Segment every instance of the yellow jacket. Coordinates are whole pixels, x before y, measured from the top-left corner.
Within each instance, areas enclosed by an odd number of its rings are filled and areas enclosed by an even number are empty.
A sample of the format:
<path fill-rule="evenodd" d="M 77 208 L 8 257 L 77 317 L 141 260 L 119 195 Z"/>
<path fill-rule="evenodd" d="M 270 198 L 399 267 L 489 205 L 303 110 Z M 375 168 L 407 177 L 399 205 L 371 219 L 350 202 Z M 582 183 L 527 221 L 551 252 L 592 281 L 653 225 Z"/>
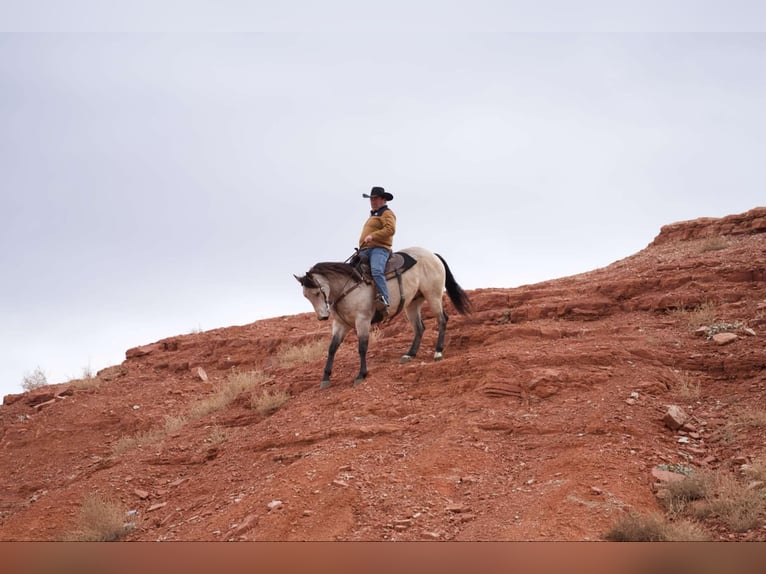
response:
<path fill-rule="evenodd" d="M 382 247 L 391 250 L 393 243 L 393 237 L 395 232 L 396 220 L 395 214 L 385 205 L 372 213 L 364 225 L 359 240 L 359 248 Z M 363 243 L 364 239 L 367 235 L 372 235 L 372 241 L 368 243 Z"/>

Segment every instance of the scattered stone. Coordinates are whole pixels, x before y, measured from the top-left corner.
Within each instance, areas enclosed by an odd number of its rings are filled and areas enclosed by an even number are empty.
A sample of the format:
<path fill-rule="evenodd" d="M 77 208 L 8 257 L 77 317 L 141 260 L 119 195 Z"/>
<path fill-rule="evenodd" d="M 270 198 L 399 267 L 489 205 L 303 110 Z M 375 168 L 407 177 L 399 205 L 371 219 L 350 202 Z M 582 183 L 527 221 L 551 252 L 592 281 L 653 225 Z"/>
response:
<path fill-rule="evenodd" d="M 243 520 L 240 523 L 233 525 L 232 529 L 227 533 L 226 538 L 229 539 L 232 537 L 241 537 L 241 535 L 251 529 L 256 525 L 257 519 L 257 514 L 250 514 Z"/>
<path fill-rule="evenodd" d="M 268 507 L 270 511 L 273 510 L 277 509 L 283 506 L 284 503 L 280 500 L 273 500 L 267 504 Z"/>
<path fill-rule="evenodd" d="M 425 531 L 421 533 L 423 537 L 435 540 L 439 540 L 441 538 L 441 534 L 439 532 L 429 531 Z"/>
<path fill-rule="evenodd" d="M 196 370 L 196 374 L 198 378 L 202 380 L 203 382 L 207 382 L 208 380 L 208 376 L 204 369 L 202 367 L 198 367 Z"/>
<path fill-rule="evenodd" d="M 28 398 L 26 402 L 29 406 L 35 407 L 41 404 L 45 403 L 49 404 L 55 401 L 55 395 L 52 393 L 40 393 L 42 394 L 33 395 Z"/>
<path fill-rule="evenodd" d="M 689 437 L 683 436 L 682 436 L 677 439 L 677 443 L 688 444 L 690 441 Z"/>
<path fill-rule="evenodd" d="M 126 352 L 126 360 L 134 359 L 140 357 L 145 356 L 155 351 L 160 349 L 160 344 L 158 343 L 142 346 L 129 349 Z"/>
<path fill-rule="evenodd" d="M 34 405 L 34 408 L 38 411 L 39 411 L 48 406 L 55 403 L 56 399 L 55 398 L 48 401 L 47 401 Z"/>
<path fill-rule="evenodd" d="M 139 489 L 135 489 L 137 490 L 134 490 L 134 494 L 143 500 L 147 499 L 150 495 L 151 494 L 147 491 Z"/>
<path fill-rule="evenodd" d="M 345 481 L 338 479 L 332 481 L 332 484 L 337 486 L 344 487 L 348 487 L 348 483 Z"/>
<path fill-rule="evenodd" d="M 152 512 L 160 509 L 166 506 L 168 502 L 161 502 L 163 503 L 158 503 L 151 506 L 147 509 L 147 512 Z"/>
<path fill-rule="evenodd" d="M 677 430 L 681 428 L 688 419 L 688 416 L 682 408 L 676 405 L 670 405 L 664 417 L 663 421 L 666 426 L 672 430 Z"/>
<path fill-rule="evenodd" d="M 603 494 L 603 490 L 597 487 L 593 486 L 590 489 L 591 494 L 597 495 L 601 495 Z"/>
<path fill-rule="evenodd" d="M 698 328 L 692 333 L 696 336 L 706 336 L 707 334 L 708 327 L 704 326 Z"/>
<path fill-rule="evenodd" d="M 749 336 L 756 336 L 756 332 L 752 329 L 748 327 L 745 327 L 741 329 L 743 333 Z"/>
<path fill-rule="evenodd" d="M 686 475 L 670 471 L 659 469 L 661 468 L 654 467 L 651 472 L 652 476 L 660 482 L 663 483 L 676 482 L 684 480 L 686 477 Z"/>
<path fill-rule="evenodd" d="M 727 332 L 713 334 L 712 340 L 717 344 L 721 346 L 733 343 L 739 338 L 736 334 Z"/>
<path fill-rule="evenodd" d="M 471 509 L 463 505 L 458 503 L 459 504 L 451 504 L 446 507 L 447 512 L 457 513 L 455 514 L 467 512 Z"/>

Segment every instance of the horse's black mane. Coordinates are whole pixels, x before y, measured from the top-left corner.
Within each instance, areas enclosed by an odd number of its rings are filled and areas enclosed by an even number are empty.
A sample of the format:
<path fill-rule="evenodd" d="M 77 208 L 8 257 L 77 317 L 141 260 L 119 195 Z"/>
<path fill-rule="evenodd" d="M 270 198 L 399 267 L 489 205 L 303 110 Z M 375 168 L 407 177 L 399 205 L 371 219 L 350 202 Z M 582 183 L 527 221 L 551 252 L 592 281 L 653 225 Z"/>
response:
<path fill-rule="evenodd" d="M 322 274 L 334 274 L 339 275 L 353 279 L 357 281 L 361 281 L 361 276 L 354 266 L 343 262 L 321 262 L 314 265 L 308 272 L 309 275 L 313 273 Z"/>

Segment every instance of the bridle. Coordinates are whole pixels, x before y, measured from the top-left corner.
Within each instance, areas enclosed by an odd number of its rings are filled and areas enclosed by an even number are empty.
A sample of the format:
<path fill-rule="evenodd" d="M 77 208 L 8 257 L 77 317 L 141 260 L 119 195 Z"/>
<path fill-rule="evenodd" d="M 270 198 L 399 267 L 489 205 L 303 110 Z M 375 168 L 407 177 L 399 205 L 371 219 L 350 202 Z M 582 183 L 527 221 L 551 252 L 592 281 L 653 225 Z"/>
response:
<path fill-rule="evenodd" d="M 343 287 L 340 294 L 334 300 L 330 300 L 328 295 L 325 291 L 324 287 L 318 282 L 314 280 L 318 287 L 328 309 L 337 311 L 337 306 L 348 294 L 352 292 L 361 285 L 361 282 L 355 280 L 351 277 L 349 277 Z M 351 285 L 348 284 L 353 281 Z"/>

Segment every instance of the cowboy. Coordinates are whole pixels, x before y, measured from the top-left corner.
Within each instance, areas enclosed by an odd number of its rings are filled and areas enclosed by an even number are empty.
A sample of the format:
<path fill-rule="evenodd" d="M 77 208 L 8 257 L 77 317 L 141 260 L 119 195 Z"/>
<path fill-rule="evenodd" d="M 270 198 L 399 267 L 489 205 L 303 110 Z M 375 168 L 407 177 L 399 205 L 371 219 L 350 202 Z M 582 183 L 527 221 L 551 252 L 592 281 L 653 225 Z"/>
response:
<path fill-rule="evenodd" d="M 370 264 L 371 273 L 379 294 L 375 301 L 376 307 L 383 317 L 388 316 L 390 300 L 385 275 L 385 267 L 391 252 L 396 223 L 396 217 L 392 210 L 387 206 L 387 202 L 393 200 L 393 195 L 385 191 L 383 187 L 372 187 L 370 194 L 362 194 L 364 198 L 369 198 L 371 209 L 370 216 L 363 226 L 359 242 L 359 255 L 368 255 Z"/>

